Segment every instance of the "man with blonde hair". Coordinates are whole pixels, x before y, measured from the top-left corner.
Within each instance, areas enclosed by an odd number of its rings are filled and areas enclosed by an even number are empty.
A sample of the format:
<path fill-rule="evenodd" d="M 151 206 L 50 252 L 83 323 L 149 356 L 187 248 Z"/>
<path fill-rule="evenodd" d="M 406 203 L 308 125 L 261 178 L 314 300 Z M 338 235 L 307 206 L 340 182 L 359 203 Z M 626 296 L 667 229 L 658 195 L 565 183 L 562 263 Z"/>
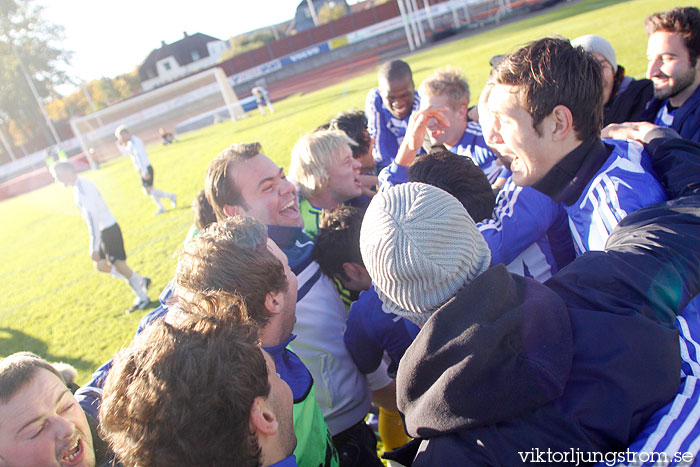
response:
<path fill-rule="evenodd" d="M 318 222 L 321 209 L 333 209 L 340 206 L 347 201 L 362 195 L 363 189 L 360 174 L 361 163 L 353 157 L 351 146 L 358 145 L 343 132 L 334 130 L 325 130 L 308 134 L 299 139 L 292 150 L 290 169 L 290 177 L 296 181 L 301 195 L 300 208 L 305 230 L 308 235 L 315 237 L 318 231 Z"/>
<path fill-rule="evenodd" d="M 444 112 L 450 127 L 444 127 L 435 119 L 430 119 L 428 123 L 428 136 L 432 145 L 442 145 L 451 152 L 458 155 L 470 157 L 484 172 L 491 183 L 495 183 L 503 167 L 497 161 L 496 155 L 486 144 L 479 123 L 468 120 L 467 116 L 470 94 L 468 82 L 460 70 L 454 67 L 448 66 L 437 70 L 429 77 L 420 84 L 418 92 L 421 98 L 421 109 L 432 107 L 442 107 L 446 109 Z"/>

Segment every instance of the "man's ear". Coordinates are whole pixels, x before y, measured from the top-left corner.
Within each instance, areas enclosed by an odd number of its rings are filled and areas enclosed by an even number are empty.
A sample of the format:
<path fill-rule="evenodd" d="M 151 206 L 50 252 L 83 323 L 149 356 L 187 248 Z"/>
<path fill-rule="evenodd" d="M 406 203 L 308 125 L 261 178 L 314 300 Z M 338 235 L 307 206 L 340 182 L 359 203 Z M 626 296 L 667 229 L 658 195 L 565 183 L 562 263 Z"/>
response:
<path fill-rule="evenodd" d="M 270 436 L 277 433 L 279 425 L 275 415 L 271 407 L 266 400 L 259 396 L 254 399 L 249 416 L 249 423 L 251 427 L 255 432 Z"/>
<path fill-rule="evenodd" d="M 550 115 L 551 121 L 550 123 L 551 127 L 552 141 L 560 142 L 567 138 L 574 129 L 573 126 L 573 118 L 571 110 L 567 107 L 563 105 L 556 105 Z"/>
<path fill-rule="evenodd" d="M 458 115 L 466 121 L 468 121 L 467 115 L 469 111 L 468 107 L 466 104 L 462 104 L 461 106 L 460 104 L 458 111 Z"/>
<path fill-rule="evenodd" d="M 228 217 L 233 217 L 237 215 L 243 216 L 245 213 L 241 206 L 237 205 L 226 205 L 228 204 L 224 205 L 223 210 Z"/>
<path fill-rule="evenodd" d="M 277 314 L 281 313 L 281 305 L 282 303 L 281 298 L 282 292 L 270 292 L 265 296 L 265 300 L 264 304 L 267 311 L 272 314 Z"/>

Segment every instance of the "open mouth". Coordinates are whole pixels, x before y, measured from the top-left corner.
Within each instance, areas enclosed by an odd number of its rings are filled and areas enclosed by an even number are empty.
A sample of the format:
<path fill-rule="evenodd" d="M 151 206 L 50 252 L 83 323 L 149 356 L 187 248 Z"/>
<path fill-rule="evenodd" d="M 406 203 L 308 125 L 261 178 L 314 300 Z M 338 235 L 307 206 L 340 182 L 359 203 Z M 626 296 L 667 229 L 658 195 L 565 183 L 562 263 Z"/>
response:
<path fill-rule="evenodd" d="M 73 445 L 65 452 L 61 458 L 61 465 L 69 466 L 78 464 L 82 460 L 84 452 L 84 445 L 81 438 L 79 436 Z"/>
<path fill-rule="evenodd" d="M 287 217 L 298 217 L 299 211 L 296 201 L 296 199 L 292 199 L 285 205 L 284 205 L 280 211 L 280 215 Z"/>

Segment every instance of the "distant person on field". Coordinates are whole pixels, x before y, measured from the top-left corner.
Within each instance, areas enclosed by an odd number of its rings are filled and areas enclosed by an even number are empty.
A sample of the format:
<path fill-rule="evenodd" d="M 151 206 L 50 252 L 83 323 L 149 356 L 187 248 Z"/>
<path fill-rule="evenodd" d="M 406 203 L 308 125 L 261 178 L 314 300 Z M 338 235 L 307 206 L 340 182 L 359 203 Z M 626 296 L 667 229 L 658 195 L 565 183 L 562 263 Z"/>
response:
<path fill-rule="evenodd" d="M 267 90 L 264 86 L 260 85 L 252 88 L 251 91 L 256 100 L 257 106 L 262 116 L 266 115 L 265 110 L 265 105 L 267 106 L 271 114 L 274 113 L 274 108 L 271 102 L 269 94 Z"/>
<path fill-rule="evenodd" d="M 117 144 L 122 154 L 129 155 L 134 165 L 140 176 L 143 188 L 147 195 L 149 195 L 158 208 L 154 215 L 158 215 L 166 211 L 160 199 L 167 198 L 170 202 L 173 208 L 176 204 L 176 195 L 154 188 L 154 172 L 149 159 L 144 145 L 141 139 L 131 134 L 125 126 L 121 125 L 115 130 L 115 135 L 117 139 Z"/>
<path fill-rule="evenodd" d="M 294 432 L 292 411 L 293 397 L 289 387 L 280 377 L 272 358 L 258 346 L 256 329 L 248 323 L 240 323 L 228 316 L 228 307 L 220 307 L 215 300 L 196 305 L 183 302 L 179 304 L 184 313 L 176 318 L 156 322 L 114 358 L 114 367 L 107 380 L 101 412 L 101 427 L 114 450 L 126 467 L 187 466 L 293 467 L 297 465 L 293 452 L 297 442 Z M 196 312 L 200 308 L 206 311 L 201 315 Z"/>
<path fill-rule="evenodd" d="M 192 201 L 192 209 L 194 218 L 194 222 L 187 233 L 185 241 L 185 245 L 201 231 L 216 221 L 216 216 L 211 205 L 208 203 L 204 189 L 203 188 Z"/>
<path fill-rule="evenodd" d="M 52 365 L 30 352 L 19 352 L 0 360 L 0 465 L 16 467 L 63 466 L 91 467 L 113 465 L 105 442 L 100 439 L 97 428 L 97 422 L 83 412 L 61 375 Z"/>
<path fill-rule="evenodd" d="M 598 35 L 583 35 L 571 41 L 572 46 L 579 46 L 593 55 L 600 64 L 602 69 L 603 85 L 604 117 L 604 126 L 613 123 L 632 122 L 640 120 L 646 105 L 653 96 L 653 83 L 647 79 L 637 80 L 625 75 L 625 70 L 623 66 L 618 64 L 615 51 L 609 41 Z"/>
<path fill-rule="evenodd" d="M 163 144 L 164 145 L 168 145 L 174 142 L 178 142 L 178 141 L 174 134 L 171 132 L 166 131 L 163 127 L 159 128 L 159 134 L 162 140 Z"/>
<path fill-rule="evenodd" d="M 141 276 L 126 265 L 126 257 L 121 230 L 115 219 L 111 214 L 95 185 L 89 180 L 78 177 L 72 164 L 67 161 L 54 162 L 50 170 L 55 180 L 67 187 L 72 187 L 74 200 L 88 226 L 90 240 L 89 245 L 89 253 L 97 271 L 109 273 L 115 278 L 126 280 L 136 297 L 133 306 L 126 310 L 126 314 L 145 307 L 150 303 L 147 294 L 147 290 L 151 280 L 147 277 Z"/>
<path fill-rule="evenodd" d="M 391 163 L 396 156 L 399 146 L 402 142 L 411 113 L 419 108 L 420 99 L 415 89 L 410 66 L 402 60 L 394 60 L 381 65 L 378 74 L 378 87 L 370 90 L 366 99 L 365 110 L 368 121 L 368 127 L 369 135 L 375 140 L 374 157 L 377 167 L 377 172 Z"/>

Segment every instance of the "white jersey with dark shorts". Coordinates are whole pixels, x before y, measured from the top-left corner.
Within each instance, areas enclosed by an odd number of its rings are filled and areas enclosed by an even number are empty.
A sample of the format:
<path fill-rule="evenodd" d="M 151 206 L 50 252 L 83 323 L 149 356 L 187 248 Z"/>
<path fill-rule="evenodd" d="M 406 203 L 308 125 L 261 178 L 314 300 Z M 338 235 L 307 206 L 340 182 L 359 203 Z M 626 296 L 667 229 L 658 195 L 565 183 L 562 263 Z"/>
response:
<path fill-rule="evenodd" d="M 115 219 L 110 212 L 97 188 L 91 181 L 81 178 L 77 178 L 73 190 L 74 200 L 88 226 L 90 240 L 89 247 L 89 254 L 99 250 L 101 258 L 107 258 L 111 263 L 117 260 L 122 260 L 126 259 L 121 231 Z"/>
<path fill-rule="evenodd" d="M 144 143 L 140 138 L 132 135 L 126 145 L 122 146 L 122 152 L 130 157 L 135 168 L 140 175 L 143 187 L 148 187 L 153 186 L 153 169 L 149 160 Z M 150 175 L 150 179 L 145 178 L 146 174 Z"/>

